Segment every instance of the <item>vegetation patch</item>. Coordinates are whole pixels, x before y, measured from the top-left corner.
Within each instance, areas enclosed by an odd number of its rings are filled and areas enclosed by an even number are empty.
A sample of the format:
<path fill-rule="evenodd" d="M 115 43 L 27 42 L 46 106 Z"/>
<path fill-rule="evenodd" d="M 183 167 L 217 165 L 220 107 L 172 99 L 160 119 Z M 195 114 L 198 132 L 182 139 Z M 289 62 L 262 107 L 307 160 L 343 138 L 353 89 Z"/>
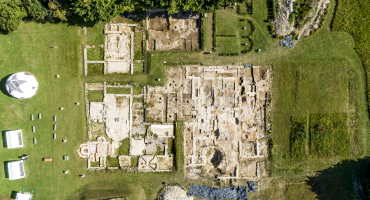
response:
<path fill-rule="evenodd" d="M 96 162 L 90 162 L 90 166 L 93 167 L 99 167 L 100 166 L 100 162 L 98 161 Z"/>
<path fill-rule="evenodd" d="M 89 90 L 88 93 L 88 97 L 87 97 L 89 102 L 102 102 L 103 100 L 103 90 Z"/>
<path fill-rule="evenodd" d="M 135 32 L 134 35 L 134 60 L 143 60 L 143 32 Z"/>
<path fill-rule="evenodd" d="M 215 48 L 216 46 L 217 51 L 220 51 L 219 56 L 237 56 L 241 53 L 244 54 L 252 51 L 254 44 L 252 37 L 255 30 L 255 26 L 253 21 L 248 19 L 237 17 L 225 11 L 224 10 L 213 12 L 217 15 L 216 19 L 214 16 L 214 39 L 213 44 Z"/>
<path fill-rule="evenodd" d="M 121 141 L 121 145 L 120 146 L 117 150 L 118 150 L 118 155 L 129 155 L 130 144 L 129 143 L 129 138 L 125 138 L 125 139 Z"/>
<path fill-rule="evenodd" d="M 291 156 L 295 158 L 301 158 L 306 156 L 308 151 L 308 141 L 309 137 L 307 123 L 307 117 L 293 117 L 291 118 L 291 122 L 290 143 L 290 148 Z"/>
<path fill-rule="evenodd" d="M 102 63 L 88 63 L 87 66 L 87 72 L 88 70 L 87 75 L 89 76 L 104 75 L 104 64 Z"/>
<path fill-rule="evenodd" d="M 169 154 L 173 154 L 174 150 L 174 139 L 170 138 L 168 140 L 168 147 L 167 151 L 169 151 L 167 153 Z"/>
<path fill-rule="evenodd" d="M 101 136 L 105 136 L 105 129 L 106 127 L 104 122 L 91 122 L 90 124 L 91 136 L 94 140 L 98 137 Z"/>
<path fill-rule="evenodd" d="M 131 94 L 131 88 L 127 87 L 107 87 L 106 89 L 106 93 L 109 94 Z"/>
<path fill-rule="evenodd" d="M 136 95 L 144 93 L 143 92 L 143 86 L 141 85 L 134 85 L 133 88 L 133 94 Z"/>
<path fill-rule="evenodd" d="M 143 103 L 144 97 L 133 97 L 133 103 Z"/>
<path fill-rule="evenodd" d="M 217 51 L 219 51 L 223 53 L 239 53 L 240 51 L 240 44 L 238 43 L 238 39 L 234 37 L 217 37 Z"/>
<path fill-rule="evenodd" d="M 137 167 L 138 165 L 138 161 L 139 157 L 135 156 L 134 156 L 132 157 L 131 158 L 131 166 L 133 167 Z"/>
<path fill-rule="evenodd" d="M 144 64 L 142 63 L 134 63 L 133 68 L 133 72 L 136 73 L 142 73 L 144 70 Z"/>
<path fill-rule="evenodd" d="M 311 154 L 317 156 L 321 157 L 325 157 L 329 156 L 336 155 L 348 156 L 349 154 L 350 139 L 348 129 L 348 116 L 345 114 L 334 113 L 334 114 L 318 114 L 310 114 L 310 122 L 311 144 Z"/>
<path fill-rule="evenodd" d="M 350 0 L 336 0 L 336 9 L 334 19 L 332 23 L 332 28 L 336 31 L 345 31 L 349 33 L 354 37 L 355 41 L 355 48 L 361 59 L 364 67 L 366 71 L 367 80 L 370 80 L 370 34 L 369 30 L 370 24 L 370 5 L 368 1 Z M 367 81 L 367 90 L 368 100 L 370 97 L 370 81 Z"/>
<path fill-rule="evenodd" d="M 87 48 L 87 60 L 92 61 L 104 60 L 104 48 L 98 47 L 94 48 Z"/>
<path fill-rule="evenodd" d="M 108 167 L 119 167 L 119 161 L 117 157 L 108 157 L 106 158 L 107 166 Z"/>

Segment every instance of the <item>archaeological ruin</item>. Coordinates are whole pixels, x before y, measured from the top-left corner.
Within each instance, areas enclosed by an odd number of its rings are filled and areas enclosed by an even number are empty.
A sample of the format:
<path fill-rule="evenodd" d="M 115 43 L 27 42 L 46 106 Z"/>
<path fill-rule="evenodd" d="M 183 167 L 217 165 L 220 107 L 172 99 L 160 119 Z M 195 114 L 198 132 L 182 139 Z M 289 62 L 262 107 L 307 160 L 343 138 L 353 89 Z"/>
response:
<path fill-rule="evenodd" d="M 257 179 L 265 174 L 265 161 L 268 155 L 268 141 L 265 135 L 267 129 L 266 120 L 269 110 L 269 102 L 272 74 L 271 68 L 263 66 L 196 66 L 168 67 L 166 84 L 162 86 L 143 86 L 140 94 L 133 94 L 133 87 L 139 86 L 101 83 L 86 84 L 86 97 L 90 91 L 98 90 L 102 91 L 104 97 L 102 102 L 91 102 L 86 98 L 86 110 L 88 122 L 91 124 L 100 122 L 105 124 L 102 129 L 105 136 L 112 142 L 106 144 L 108 149 L 113 149 L 110 155 L 91 152 L 100 148 L 85 148 L 90 159 L 98 160 L 99 157 L 113 156 L 119 158 L 120 167 L 124 168 L 132 165 L 130 157 L 138 157 L 137 170 L 156 172 L 173 170 L 173 143 L 177 121 L 184 121 L 184 174 L 186 178 L 195 179 L 202 177 L 216 177 L 220 179 L 244 179 L 253 180 Z M 129 155 L 119 155 L 114 152 L 125 138 L 129 138 Z M 125 94 L 112 94 L 107 91 L 111 88 L 126 88 L 129 92 Z M 90 139 L 95 140 L 91 136 L 91 130 L 89 130 Z M 88 145 L 92 145 L 91 141 Z"/>

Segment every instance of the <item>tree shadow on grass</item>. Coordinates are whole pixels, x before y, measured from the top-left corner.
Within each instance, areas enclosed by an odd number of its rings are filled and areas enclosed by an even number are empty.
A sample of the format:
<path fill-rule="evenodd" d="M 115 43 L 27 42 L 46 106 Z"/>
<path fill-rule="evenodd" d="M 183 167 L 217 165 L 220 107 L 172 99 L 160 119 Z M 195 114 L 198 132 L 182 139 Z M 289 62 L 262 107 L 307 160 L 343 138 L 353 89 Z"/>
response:
<path fill-rule="evenodd" d="M 317 199 L 322 200 L 357 199 L 367 199 L 366 182 L 370 176 L 369 168 L 370 166 L 370 158 L 363 158 L 365 159 L 353 160 L 345 160 L 332 167 L 318 172 L 316 176 L 308 177 L 307 184 L 311 186 L 312 191 L 317 194 Z"/>
<path fill-rule="evenodd" d="M 100 21 L 87 21 L 86 23 L 82 17 L 75 14 L 73 14 L 73 15 L 67 18 L 67 22 L 65 23 L 68 23 L 68 26 L 72 26 L 85 27 L 92 27 Z"/>
<path fill-rule="evenodd" d="M 6 88 L 6 83 L 7 79 L 13 74 L 10 74 L 6 76 L 2 79 L 1 78 L 0 85 L 0 90 L 1 90 L 3 94 L 7 95 L 8 97 L 15 98 L 11 96 L 8 92 Z"/>

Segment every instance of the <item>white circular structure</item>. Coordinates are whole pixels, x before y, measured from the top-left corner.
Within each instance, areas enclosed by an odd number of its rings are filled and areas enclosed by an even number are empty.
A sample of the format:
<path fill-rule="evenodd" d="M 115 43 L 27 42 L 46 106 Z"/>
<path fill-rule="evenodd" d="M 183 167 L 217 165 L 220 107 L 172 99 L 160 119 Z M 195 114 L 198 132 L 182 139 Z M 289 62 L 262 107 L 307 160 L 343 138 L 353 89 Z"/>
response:
<path fill-rule="evenodd" d="M 20 72 L 12 75 L 7 79 L 6 84 L 6 88 L 10 95 L 18 99 L 21 99 L 30 98 L 35 95 L 38 89 L 38 83 L 36 79 L 32 74 L 25 72 Z"/>

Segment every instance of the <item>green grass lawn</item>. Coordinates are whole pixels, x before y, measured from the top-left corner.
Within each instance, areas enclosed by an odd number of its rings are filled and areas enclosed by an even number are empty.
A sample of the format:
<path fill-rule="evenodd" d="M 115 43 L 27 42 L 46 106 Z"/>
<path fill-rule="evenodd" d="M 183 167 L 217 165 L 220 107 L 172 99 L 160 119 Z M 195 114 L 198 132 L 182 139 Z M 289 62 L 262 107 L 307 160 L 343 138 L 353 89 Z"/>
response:
<path fill-rule="evenodd" d="M 102 63 L 88 63 L 87 66 L 87 71 L 88 71 L 87 75 L 90 76 L 103 75 L 104 73 L 104 64 Z"/>
<path fill-rule="evenodd" d="M 143 63 L 134 63 L 134 68 L 133 69 L 134 73 L 143 73 L 144 68 Z"/>
<path fill-rule="evenodd" d="M 90 103 L 91 102 L 102 102 L 103 100 L 103 90 L 89 90 L 88 93 L 88 97 L 87 97 Z"/>
<path fill-rule="evenodd" d="M 107 87 L 106 89 L 106 93 L 109 94 L 131 94 L 131 88 L 129 88 L 123 87 L 125 88 L 119 87 Z"/>
<path fill-rule="evenodd" d="M 122 142 L 118 150 L 118 155 L 129 155 L 130 144 L 129 143 L 129 138 L 125 138 L 125 139 L 120 142 Z"/>
<path fill-rule="evenodd" d="M 238 39 L 236 38 L 238 37 L 217 37 L 217 44 L 216 46 L 217 52 L 228 53 L 240 53 L 240 48 L 241 44 L 240 44 Z"/>
<path fill-rule="evenodd" d="M 104 48 L 98 47 L 94 48 L 87 48 L 87 60 L 91 61 L 100 60 L 104 60 Z"/>
<path fill-rule="evenodd" d="M 24 148 L 12 149 L 0 148 L 0 161 L 18 160 L 21 154 L 30 154 L 30 160 L 25 163 L 26 178 L 18 180 L 8 180 L 4 175 L 4 168 L 0 166 L 0 197 L 10 197 L 11 191 L 21 191 L 24 187 L 27 191 L 34 190 L 34 199 L 65 199 L 75 192 L 76 188 L 81 187 L 85 184 L 84 181 L 75 181 L 79 174 L 85 173 L 86 161 L 81 160 L 76 153 L 76 149 L 81 142 L 87 140 L 86 130 L 84 125 L 85 121 L 84 96 L 84 86 L 81 74 L 82 70 L 80 62 L 82 52 L 80 48 L 82 38 L 79 34 L 79 27 L 70 27 L 66 24 L 50 24 L 23 23 L 20 29 L 8 35 L 0 35 L 0 57 L 1 77 L 20 71 L 27 71 L 35 75 L 39 83 L 38 92 L 33 98 L 22 100 L 17 100 L 6 95 L 3 88 L 0 97 L 0 105 L 4 113 L 0 116 L 1 121 L 0 130 L 22 129 L 24 138 Z M 29 115 L 42 113 L 42 118 L 31 121 Z M 42 162 L 45 157 L 53 158 L 53 162 Z M 63 161 L 63 155 L 69 155 L 69 161 Z M 57 140 L 51 139 L 54 131 L 57 135 Z M 62 143 L 62 137 L 67 137 L 68 143 Z M 58 128 L 55 132 L 52 128 L 53 124 L 57 124 Z M 30 127 L 36 126 L 36 132 L 32 133 Z M 63 174 L 63 170 L 71 170 L 68 175 Z M 53 115 L 57 115 L 57 121 L 53 123 Z M 49 48 L 55 43 L 58 48 L 53 49 Z M 33 138 L 37 138 L 37 144 L 32 143 Z M 75 102 L 82 102 L 80 106 L 75 105 Z M 55 78 L 57 74 L 61 75 L 59 79 Z M 65 107 L 62 112 L 59 107 Z"/>
<path fill-rule="evenodd" d="M 134 35 L 134 60 L 142 60 L 143 58 L 143 32 L 135 32 Z"/>
<path fill-rule="evenodd" d="M 250 38 L 245 38 L 252 33 L 252 28 L 250 24 L 246 18 L 236 15 L 234 11 L 223 10 L 219 10 L 216 14 L 217 14 L 217 20 L 216 43 L 216 48 L 217 52 L 224 53 L 239 53 L 243 50 L 249 49 L 251 42 Z M 220 37 L 226 35 L 232 35 L 235 37 Z M 212 25 L 210 22 L 208 26 Z M 240 21 L 244 19 L 246 21 Z M 208 36 L 211 37 L 211 35 Z"/>

